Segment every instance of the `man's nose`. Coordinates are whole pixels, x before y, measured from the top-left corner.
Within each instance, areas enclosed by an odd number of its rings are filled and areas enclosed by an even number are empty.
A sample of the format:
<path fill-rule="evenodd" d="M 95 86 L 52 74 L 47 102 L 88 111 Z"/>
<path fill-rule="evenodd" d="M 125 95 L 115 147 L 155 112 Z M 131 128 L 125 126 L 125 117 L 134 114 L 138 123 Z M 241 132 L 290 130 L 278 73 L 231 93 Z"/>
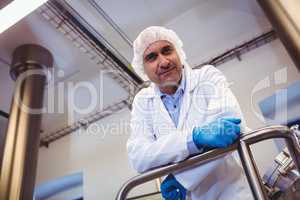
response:
<path fill-rule="evenodd" d="M 163 55 L 159 55 L 159 67 L 168 67 L 169 63 L 169 60 Z"/>

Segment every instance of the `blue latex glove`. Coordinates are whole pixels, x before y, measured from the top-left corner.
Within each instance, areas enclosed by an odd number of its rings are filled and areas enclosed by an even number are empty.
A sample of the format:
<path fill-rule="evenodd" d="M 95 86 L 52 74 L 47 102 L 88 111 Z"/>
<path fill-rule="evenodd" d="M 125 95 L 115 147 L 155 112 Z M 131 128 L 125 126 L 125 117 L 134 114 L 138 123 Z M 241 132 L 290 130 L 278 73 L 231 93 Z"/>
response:
<path fill-rule="evenodd" d="M 187 191 L 186 190 L 175 178 L 172 174 L 169 174 L 166 178 L 161 184 L 161 192 L 164 199 L 169 200 L 185 200 Z"/>
<path fill-rule="evenodd" d="M 200 127 L 195 127 L 193 130 L 193 140 L 196 146 L 200 149 L 204 147 L 223 148 L 227 147 L 233 143 L 237 139 L 240 134 L 240 127 L 241 119 L 237 118 L 221 118 L 212 122 L 207 125 Z"/>

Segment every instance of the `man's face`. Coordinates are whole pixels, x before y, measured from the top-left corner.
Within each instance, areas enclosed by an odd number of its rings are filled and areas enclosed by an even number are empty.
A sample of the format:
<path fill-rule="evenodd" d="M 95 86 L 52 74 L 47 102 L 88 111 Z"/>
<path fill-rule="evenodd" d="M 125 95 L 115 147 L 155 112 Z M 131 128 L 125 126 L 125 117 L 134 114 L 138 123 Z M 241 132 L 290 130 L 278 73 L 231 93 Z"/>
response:
<path fill-rule="evenodd" d="M 145 51 L 143 55 L 143 59 L 145 72 L 151 81 L 155 83 L 160 87 L 164 87 L 178 85 L 182 75 L 182 64 L 176 51 L 174 46 L 170 42 L 163 40 L 159 40 L 149 45 Z"/>

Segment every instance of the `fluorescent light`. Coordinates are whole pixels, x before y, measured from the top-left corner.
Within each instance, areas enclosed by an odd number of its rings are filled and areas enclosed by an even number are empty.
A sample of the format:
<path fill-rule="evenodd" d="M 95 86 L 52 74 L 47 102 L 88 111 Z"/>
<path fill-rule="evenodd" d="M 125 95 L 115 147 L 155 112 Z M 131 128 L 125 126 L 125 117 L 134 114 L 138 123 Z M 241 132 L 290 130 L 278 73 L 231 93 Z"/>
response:
<path fill-rule="evenodd" d="M 29 14 L 43 4 L 49 0 L 15 0 L 0 10 L 0 34 L 10 27 L 17 23 L 20 20 Z"/>

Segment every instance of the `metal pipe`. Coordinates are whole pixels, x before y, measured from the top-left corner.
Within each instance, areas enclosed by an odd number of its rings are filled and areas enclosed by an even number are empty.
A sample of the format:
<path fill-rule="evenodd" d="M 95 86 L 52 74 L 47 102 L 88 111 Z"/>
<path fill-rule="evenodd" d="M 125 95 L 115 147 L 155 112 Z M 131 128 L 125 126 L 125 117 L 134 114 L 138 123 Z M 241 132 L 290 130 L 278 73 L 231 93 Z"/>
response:
<path fill-rule="evenodd" d="M 116 200 L 125 200 L 127 196 L 131 189 L 139 185 L 159 177 L 164 176 L 175 171 L 180 170 L 186 170 L 206 163 L 219 158 L 233 151 L 238 149 L 238 144 L 239 142 L 243 144 L 243 149 L 248 149 L 242 154 L 245 155 L 243 160 L 247 159 L 247 165 L 248 167 L 244 167 L 249 184 L 254 194 L 254 196 L 266 200 L 263 187 L 259 180 L 262 179 L 256 179 L 252 176 L 259 176 L 259 174 L 253 158 L 250 160 L 251 155 L 249 154 L 250 150 L 248 146 L 250 145 L 264 140 L 278 138 L 284 138 L 288 141 L 287 145 L 292 153 L 295 163 L 300 170 L 300 149 L 297 138 L 294 132 L 287 127 L 283 126 L 272 126 L 261 129 L 259 129 L 244 135 L 240 139 L 240 141 L 236 143 L 225 149 L 215 149 L 210 151 L 190 158 L 184 161 L 177 163 L 154 169 L 142 174 L 132 178 L 123 185 L 119 191 L 117 195 Z M 261 193 L 257 192 L 261 191 Z"/>
<path fill-rule="evenodd" d="M 208 64 L 210 65 L 214 65 L 216 67 L 220 65 L 230 61 L 249 52 L 253 50 L 269 43 L 277 39 L 277 36 L 274 30 L 271 30 L 258 36 L 235 47 L 225 51 L 225 52 L 218 55 L 212 58 L 207 61 L 200 64 L 192 68 L 194 69 L 198 69 Z"/>
<path fill-rule="evenodd" d="M 97 11 L 111 26 L 124 40 L 131 48 L 133 47 L 133 43 L 120 27 L 111 19 L 109 15 L 102 9 L 98 3 L 93 0 L 88 0 L 89 2 Z"/>
<path fill-rule="evenodd" d="M 33 199 L 33 194 L 35 179 L 38 154 L 39 142 L 43 100 L 43 94 L 47 76 L 48 68 L 52 67 L 53 63 L 53 59 L 51 53 L 41 46 L 31 44 L 28 44 L 17 47 L 13 54 L 13 59 L 10 72 L 11 77 L 16 81 L 15 91 L 11 106 L 3 158 L 0 175 L 0 200 L 22 200 Z"/>
<path fill-rule="evenodd" d="M 200 164 L 204 164 L 222 157 L 231 152 L 237 149 L 237 144 L 234 144 L 229 147 L 225 149 L 215 149 L 204 153 L 199 155 L 194 156 L 184 161 L 177 163 L 158 168 L 151 170 L 147 172 L 134 177 L 129 180 L 122 186 L 117 195 L 116 200 L 125 200 L 128 194 L 131 190 L 133 188 L 139 185 L 157 178 L 161 177 L 178 170 L 186 170 L 194 167 L 199 165 Z"/>
<path fill-rule="evenodd" d="M 283 44 L 284 45 L 295 64 L 300 71 L 300 16 L 299 12 L 300 8 L 300 0 L 257 0 L 260 5 L 264 11 L 278 35 Z"/>
<path fill-rule="evenodd" d="M 238 151 L 241 161 L 242 164 L 246 174 L 247 179 L 251 189 L 253 196 L 256 200 L 262 200 L 267 199 L 267 194 L 265 190 L 264 189 L 261 177 L 255 164 L 255 161 L 249 147 L 245 142 L 241 141 L 238 148 Z"/>
<path fill-rule="evenodd" d="M 297 170 L 300 172 L 300 157 L 298 152 L 297 151 L 296 149 L 295 151 L 295 144 L 294 140 L 293 140 L 286 138 L 285 141 L 287 145 L 290 155 L 293 160 Z"/>
<path fill-rule="evenodd" d="M 278 126 L 274 126 L 266 129 L 261 129 L 244 136 L 240 141 L 238 150 L 246 175 L 249 184 L 252 192 L 255 199 L 261 200 L 268 199 L 267 194 L 264 188 L 263 182 L 261 178 L 254 159 L 249 147 L 250 145 L 267 139 L 278 138 L 284 138 L 287 146 L 298 170 L 300 173 L 300 150 L 297 138 L 294 132 L 286 127 Z"/>

